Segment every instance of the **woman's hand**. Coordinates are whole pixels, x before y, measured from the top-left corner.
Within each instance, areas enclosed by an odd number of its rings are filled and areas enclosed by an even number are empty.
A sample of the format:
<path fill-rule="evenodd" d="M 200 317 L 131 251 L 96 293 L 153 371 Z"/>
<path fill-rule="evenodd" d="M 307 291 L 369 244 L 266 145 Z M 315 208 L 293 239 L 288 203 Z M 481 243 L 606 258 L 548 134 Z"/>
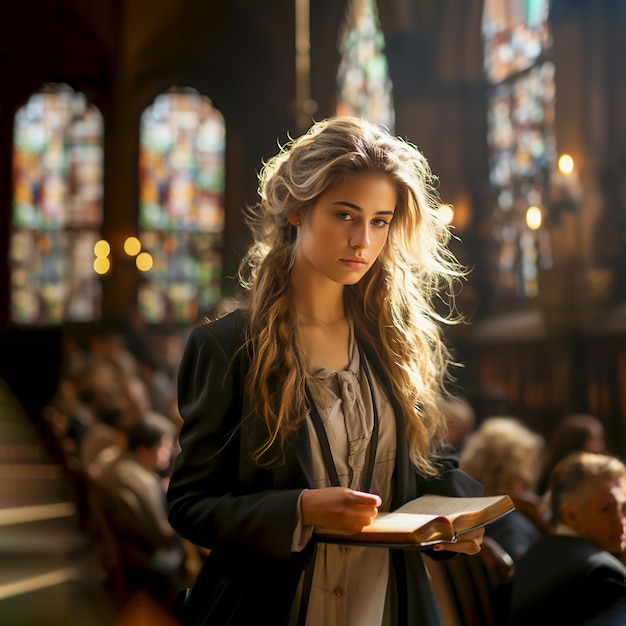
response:
<path fill-rule="evenodd" d="M 358 532 L 365 526 L 369 525 L 371 521 L 377 514 L 382 501 L 378 495 L 357 491 L 342 487 L 328 487 L 330 488 L 312 489 L 303 492 L 301 500 L 302 523 L 306 526 L 317 526 L 335 530 L 350 532 Z"/>
<path fill-rule="evenodd" d="M 454 543 L 443 543 L 437 544 L 432 548 L 436 551 L 440 551 L 442 550 L 456 552 L 472 555 L 479 553 L 483 542 L 484 532 L 484 528 L 481 528 L 461 534 L 458 541 Z"/>

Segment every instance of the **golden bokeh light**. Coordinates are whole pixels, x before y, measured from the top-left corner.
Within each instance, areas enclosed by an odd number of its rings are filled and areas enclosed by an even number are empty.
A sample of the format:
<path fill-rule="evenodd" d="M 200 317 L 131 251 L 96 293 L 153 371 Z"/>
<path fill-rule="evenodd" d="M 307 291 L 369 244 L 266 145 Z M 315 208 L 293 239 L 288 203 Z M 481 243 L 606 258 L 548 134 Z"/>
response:
<path fill-rule="evenodd" d="M 98 240 L 94 245 L 94 253 L 97 258 L 104 258 L 108 256 L 111 250 L 110 244 L 105 240 Z"/>
<path fill-rule="evenodd" d="M 109 259 L 105 256 L 101 257 L 97 257 L 94 261 L 93 266 L 96 273 L 100 275 L 106 274 L 109 270 L 111 266 Z"/>
<path fill-rule="evenodd" d="M 444 224 L 449 225 L 451 224 L 454 218 L 454 208 L 449 204 L 441 204 L 438 209 L 438 213 L 441 220 Z"/>
<path fill-rule="evenodd" d="M 136 265 L 139 270 L 144 272 L 148 271 L 152 268 L 153 264 L 153 258 L 148 252 L 142 252 L 136 256 Z"/>
<path fill-rule="evenodd" d="M 126 239 L 124 243 L 124 250 L 127 255 L 132 256 L 136 256 L 141 250 L 141 242 L 137 237 L 131 236 Z"/>
<path fill-rule="evenodd" d="M 533 230 L 536 230 L 540 228 L 542 224 L 542 212 L 540 208 L 536 206 L 532 206 L 527 209 L 526 214 L 526 223 L 529 228 Z"/>
<path fill-rule="evenodd" d="M 567 154 L 564 154 L 559 157 L 558 162 L 558 168 L 560 172 L 567 175 L 572 173 L 574 169 L 574 161 L 571 155 Z"/>

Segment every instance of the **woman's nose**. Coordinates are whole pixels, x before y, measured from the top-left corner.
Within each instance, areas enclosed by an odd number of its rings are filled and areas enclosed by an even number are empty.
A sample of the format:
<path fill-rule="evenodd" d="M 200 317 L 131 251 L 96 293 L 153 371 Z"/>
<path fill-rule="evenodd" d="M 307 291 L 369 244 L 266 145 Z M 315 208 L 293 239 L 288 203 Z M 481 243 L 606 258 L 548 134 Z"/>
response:
<path fill-rule="evenodd" d="M 369 226 L 366 224 L 362 225 L 356 225 L 351 237 L 350 244 L 353 248 L 367 248 L 370 244 L 370 239 Z"/>

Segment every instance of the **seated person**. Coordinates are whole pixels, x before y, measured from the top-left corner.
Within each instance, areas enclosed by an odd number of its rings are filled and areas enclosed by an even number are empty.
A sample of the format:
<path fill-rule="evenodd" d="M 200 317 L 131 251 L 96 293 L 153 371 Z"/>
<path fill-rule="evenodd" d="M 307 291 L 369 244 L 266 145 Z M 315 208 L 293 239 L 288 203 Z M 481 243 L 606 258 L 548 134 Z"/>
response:
<path fill-rule="evenodd" d="M 163 473 L 169 469 L 174 442 L 175 428 L 171 421 L 164 417 L 151 413 L 140 418 L 129 427 L 127 433 L 127 449 L 101 468 L 96 481 L 103 506 L 119 543 L 126 570 L 128 587 L 146 589 L 162 600 L 169 600 L 184 583 L 183 577 L 185 552 L 178 537 L 168 522 L 163 477 Z"/>
<path fill-rule="evenodd" d="M 468 435 L 474 430 L 476 423 L 476 417 L 475 412 L 469 401 L 460 396 L 452 396 L 446 401 L 445 408 L 445 417 L 447 425 L 447 430 L 446 441 L 451 445 L 459 452 L 461 451 Z"/>
<path fill-rule="evenodd" d="M 538 493 L 544 495 L 548 487 L 548 481 L 553 469 L 561 459 L 574 452 L 607 453 L 607 449 L 603 423 L 593 415 L 576 413 L 567 415 L 558 422 L 550 437 L 545 459 L 544 468 L 538 483 Z"/>
<path fill-rule="evenodd" d="M 566 624 L 570 626 L 616 626 L 626 624 L 626 567 L 615 557 L 626 549 L 626 466 L 618 459 L 608 455 L 589 453 L 574 453 L 561 461 L 552 473 L 550 482 L 553 530 L 536 541 L 517 564 L 513 582 L 510 610 L 510 626 L 534 624 Z"/>
<path fill-rule="evenodd" d="M 479 428 L 469 435 L 459 458 L 461 469 L 483 484 L 485 496 L 507 494 L 514 499 L 534 491 L 545 443 L 542 437 L 529 429 L 517 419 L 510 417 L 491 417 L 483 421 Z M 540 536 L 541 532 L 535 523 L 521 511 L 516 510 L 486 527 L 485 534 L 493 539 L 515 560 L 519 559 L 530 545 Z"/>
<path fill-rule="evenodd" d="M 82 469 L 90 478 L 95 479 L 104 464 L 120 454 L 125 444 L 125 435 L 124 428 L 125 412 L 118 404 L 106 405 L 96 407 L 94 418 L 85 431 L 78 449 L 78 454 Z"/>
<path fill-rule="evenodd" d="M 68 378 L 61 378 L 53 396 L 48 404 L 43 410 L 43 415 L 55 440 L 61 447 L 61 451 L 65 457 L 62 461 L 67 461 L 69 457 L 75 457 L 84 435 L 93 420 L 93 415 L 89 406 L 83 399 L 75 382 Z"/>

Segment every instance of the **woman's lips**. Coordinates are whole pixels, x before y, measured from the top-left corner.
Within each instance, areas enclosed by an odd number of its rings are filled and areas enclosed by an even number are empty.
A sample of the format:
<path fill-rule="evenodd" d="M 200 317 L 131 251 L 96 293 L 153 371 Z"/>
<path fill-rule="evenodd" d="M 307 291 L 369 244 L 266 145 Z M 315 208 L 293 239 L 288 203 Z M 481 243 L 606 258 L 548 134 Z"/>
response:
<path fill-rule="evenodd" d="M 341 259 L 341 262 L 348 266 L 351 269 L 360 269 L 364 268 L 367 264 L 366 260 L 361 258 L 352 257 L 350 258 Z"/>

